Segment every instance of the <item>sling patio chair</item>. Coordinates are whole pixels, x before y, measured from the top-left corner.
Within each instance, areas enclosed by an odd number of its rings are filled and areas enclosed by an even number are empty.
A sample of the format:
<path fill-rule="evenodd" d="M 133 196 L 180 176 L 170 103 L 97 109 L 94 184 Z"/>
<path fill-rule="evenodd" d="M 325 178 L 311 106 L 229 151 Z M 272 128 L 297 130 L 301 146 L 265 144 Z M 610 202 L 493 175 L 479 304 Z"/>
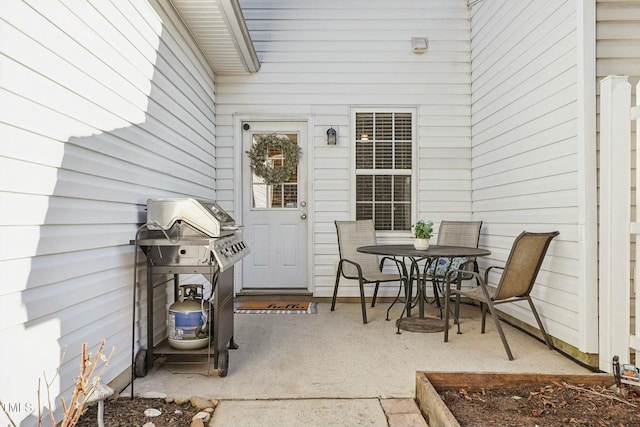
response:
<path fill-rule="evenodd" d="M 390 257 L 383 257 L 378 263 L 378 256 L 357 252 L 357 247 L 377 245 L 373 220 L 357 220 L 355 221 L 335 221 L 337 232 L 340 261 L 338 265 L 331 307 L 331 311 L 334 311 L 338 292 L 338 288 L 341 277 L 348 279 L 358 280 L 362 312 L 363 324 L 367 323 L 366 307 L 364 285 L 366 284 L 375 283 L 371 306 L 375 306 L 379 285 L 382 282 L 400 281 L 405 288 L 408 284 L 406 270 L 406 266 L 400 261 Z M 386 273 L 382 271 L 386 260 L 393 261 L 398 269 L 398 273 Z"/>
<path fill-rule="evenodd" d="M 537 311 L 530 296 L 542 263 L 552 239 L 559 235 L 557 231 L 545 233 L 534 233 L 524 231 L 516 238 L 504 267 L 490 266 L 485 271 L 483 280 L 479 273 L 466 270 L 457 270 L 465 274 L 473 274 L 478 280 L 480 286 L 466 290 L 451 287 L 453 270 L 447 273 L 445 300 L 445 320 L 444 341 L 448 342 L 449 310 L 449 302 L 451 294 L 455 294 L 455 321 L 458 325 L 458 334 L 460 334 L 459 309 L 461 296 L 480 302 L 482 309 L 482 316 L 481 333 L 485 333 L 486 308 L 488 307 L 510 361 L 514 359 L 501 326 L 495 307 L 498 304 L 527 300 L 543 337 L 549 349 L 553 349 L 553 345 L 543 326 Z M 488 281 L 490 271 L 499 268 L 502 272 L 497 286 L 490 285 Z"/>
<path fill-rule="evenodd" d="M 449 246 L 478 247 L 482 221 L 456 221 L 442 220 L 439 226 L 437 238 L 437 245 Z M 466 257 L 457 257 L 453 258 L 438 258 L 425 265 L 426 270 L 424 273 L 425 280 L 431 280 L 433 287 L 434 300 L 440 310 L 441 319 L 442 317 L 442 306 L 440 302 L 440 295 L 444 295 L 444 285 L 446 272 L 450 270 L 467 269 L 473 271 L 478 272 L 478 266 L 474 259 L 470 259 Z M 464 273 L 460 280 L 471 280 L 475 276 Z M 453 273 L 452 280 L 457 280 L 457 273 Z"/>

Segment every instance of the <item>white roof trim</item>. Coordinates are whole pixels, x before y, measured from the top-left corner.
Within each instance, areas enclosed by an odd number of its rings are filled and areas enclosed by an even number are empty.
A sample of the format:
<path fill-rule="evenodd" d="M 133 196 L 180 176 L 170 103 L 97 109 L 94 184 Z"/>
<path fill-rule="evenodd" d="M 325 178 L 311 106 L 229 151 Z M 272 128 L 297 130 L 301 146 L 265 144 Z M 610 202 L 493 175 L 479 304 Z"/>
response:
<path fill-rule="evenodd" d="M 192 35 L 215 73 L 220 74 L 254 73 L 259 70 L 260 64 L 242 13 L 238 0 L 170 0 L 176 10 Z"/>

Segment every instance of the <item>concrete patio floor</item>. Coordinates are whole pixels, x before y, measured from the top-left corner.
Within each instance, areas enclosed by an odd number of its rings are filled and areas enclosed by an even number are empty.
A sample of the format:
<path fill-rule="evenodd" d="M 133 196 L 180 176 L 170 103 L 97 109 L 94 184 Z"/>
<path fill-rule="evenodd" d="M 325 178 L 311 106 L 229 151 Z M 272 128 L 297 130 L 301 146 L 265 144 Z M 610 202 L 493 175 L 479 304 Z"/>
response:
<path fill-rule="evenodd" d="M 509 361 L 493 324 L 488 321 L 486 334 L 480 334 L 479 308 L 463 305 L 461 317 L 462 335 L 457 335 L 452 325 L 448 344 L 443 341 L 443 333 L 418 333 L 402 331 L 400 335 L 396 334 L 395 321 L 384 321 L 388 304 L 379 303 L 377 307 L 368 309 L 369 324 L 362 324 L 360 306 L 354 303 L 339 303 L 333 313 L 328 303 L 318 303 L 318 313 L 308 315 L 236 314 L 234 338 L 240 349 L 230 351 L 228 376 L 220 377 L 212 365 L 208 376 L 206 363 L 172 363 L 170 359 L 158 359 L 146 377 L 135 379 L 134 388 L 136 396 L 157 391 L 172 396 L 201 396 L 220 400 L 209 426 L 380 426 L 421 425 L 393 415 L 394 402 L 403 405 L 403 400 L 415 398 L 416 371 L 583 373 L 590 372 L 559 352 L 548 350 L 544 344 L 521 331 L 505 324 L 505 333 L 515 357 L 515 361 Z M 392 320 L 400 315 L 400 306 L 392 309 Z M 437 311 L 429 308 L 428 314 L 435 316 Z M 125 389 L 122 394 L 129 395 L 131 389 Z"/>

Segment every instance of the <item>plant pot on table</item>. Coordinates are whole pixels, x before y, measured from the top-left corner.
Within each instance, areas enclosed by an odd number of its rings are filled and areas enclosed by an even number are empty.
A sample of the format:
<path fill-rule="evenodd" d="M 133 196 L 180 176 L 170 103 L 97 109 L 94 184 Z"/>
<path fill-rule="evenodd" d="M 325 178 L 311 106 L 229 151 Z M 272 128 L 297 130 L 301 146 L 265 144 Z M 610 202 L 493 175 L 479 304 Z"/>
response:
<path fill-rule="evenodd" d="M 417 250 L 427 250 L 429 247 L 429 239 L 419 238 L 415 238 L 414 241 L 414 248 Z"/>

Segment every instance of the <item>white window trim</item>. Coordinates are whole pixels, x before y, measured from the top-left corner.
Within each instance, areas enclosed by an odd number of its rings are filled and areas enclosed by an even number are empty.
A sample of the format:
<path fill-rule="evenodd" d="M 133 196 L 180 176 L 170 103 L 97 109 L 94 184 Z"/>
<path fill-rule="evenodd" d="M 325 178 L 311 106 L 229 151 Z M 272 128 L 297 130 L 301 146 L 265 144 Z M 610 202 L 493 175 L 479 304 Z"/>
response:
<path fill-rule="evenodd" d="M 355 220 L 356 214 L 356 172 L 355 157 L 356 153 L 355 132 L 356 113 L 366 113 L 370 112 L 377 113 L 391 112 L 396 113 L 411 113 L 412 121 L 412 146 L 411 181 L 411 201 L 412 205 L 411 214 L 411 225 L 417 221 L 419 204 L 417 187 L 418 175 L 418 126 L 417 122 L 418 118 L 418 112 L 417 108 L 400 107 L 373 107 L 359 106 L 350 108 L 350 126 L 349 141 L 350 145 L 349 174 L 350 183 L 349 187 L 350 199 L 350 217 Z M 376 232 L 377 237 L 384 239 L 403 238 L 412 236 L 411 230 L 403 231 L 390 231 L 385 230 Z M 385 170 L 380 170 L 381 174 Z"/>

